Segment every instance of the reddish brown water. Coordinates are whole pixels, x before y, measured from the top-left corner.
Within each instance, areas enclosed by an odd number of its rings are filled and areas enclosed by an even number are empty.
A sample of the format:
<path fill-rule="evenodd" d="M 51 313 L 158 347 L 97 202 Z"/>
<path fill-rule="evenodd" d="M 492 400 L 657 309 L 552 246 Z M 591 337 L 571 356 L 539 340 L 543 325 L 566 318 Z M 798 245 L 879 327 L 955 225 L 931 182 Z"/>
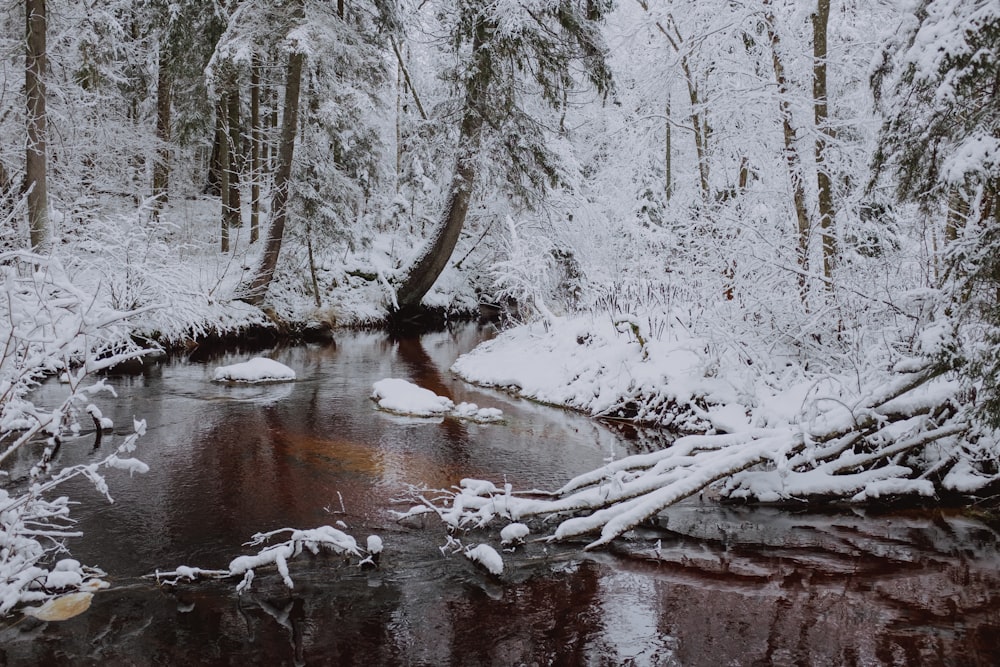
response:
<path fill-rule="evenodd" d="M 955 513 L 821 514 L 694 504 L 674 508 L 661 519 L 662 529 L 646 528 L 602 553 L 582 553 L 577 545 L 530 544 L 516 554 L 504 554 L 506 570 L 496 581 L 457 556 L 443 557 L 444 532 L 438 525 L 398 525 L 388 513 L 407 482 L 442 488 L 470 475 L 511 482 L 520 487 L 552 487 L 605 459 L 652 445 L 650 440 L 627 439 L 583 417 L 466 386 L 447 373 L 451 361 L 483 336 L 472 326 L 397 343 L 378 333 L 339 333 L 337 345 L 276 350 L 268 354 L 299 372 L 296 384 L 230 388 L 209 382 L 215 367 L 250 357 L 229 353 L 205 363 L 167 362 L 140 376 L 113 380 L 122 398 L 100 403 L 120 426 L 139 415 L 150 423 L 138 453 L 152 468 L 143 476 L 108 475 L 116 502 L 110 506 L 82 483 L 64 491 L 83 502 L 74 512 L 85 535 L 68 543 L 75 557 L 106 569 L 114 587 L 97 595 L 89 612 L 59 624 L 7 618 L 0 627 L 0 665 L 96 664 L 532 665 L 1000 664 L 1000 533 L 989 523 Z M 160 588 L 142 575 L 180 565 L 220 568 L 251 548 L 240 546 L 256 531 L 332 524 L 340 519 L 361 542 L 371 532 L 381 535 L 387 547 L 379 570 L 365 570 L 336 557 L 300 558 L 290 565 L 296 588 L 288 590 L 273 571 L 260 570 L 251 592 L 237 597 L 234 580 Z M 399 376 L 458 399 L 503 408 L 507 422 L 493 425 L 405 420 L 377 412 L 368 397 L 373 381 Z M 61 463 L 70 464 L 107 453 L 111 443 L 92 453 L 92 435 L 66 444 Z"/>

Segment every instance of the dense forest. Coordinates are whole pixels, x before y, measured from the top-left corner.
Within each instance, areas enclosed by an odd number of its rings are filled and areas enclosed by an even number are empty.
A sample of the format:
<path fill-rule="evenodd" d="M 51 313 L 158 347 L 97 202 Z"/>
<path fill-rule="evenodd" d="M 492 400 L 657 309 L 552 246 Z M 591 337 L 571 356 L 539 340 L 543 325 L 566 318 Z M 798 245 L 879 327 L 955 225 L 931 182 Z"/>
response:
<path fill-rule="evenodd" d="M 25 0 L 0 12 L 0 136 L 0 260 L 4 294 L 0 304 L 0 462 L 42 434 L 50 442 L 33 474 L 39 489 L 69 474 L 48 469 L 60 433 L 81 415 L 99 424 L 93 374 L 156 347 L 264 327 L 289 332 L 324 326 L 380 325 L 472 316 L 484 305 L 502 311 L 512 330 L 460 360 L 454 371 L 467 379 L 592 414 L 669 428 L 687 436 L 661 452 L 623 460 L 568 483 L 553 499 L 519 501 L 490 484 L 466 487 L 455 523 L 486 525 L 501 499 L 509 517 L 564 514 L 556 538 L 599 532 L 604 543 L 666 506 L 711 486 L 723 497 L 768 501 L 918 498 L 936 502 L 992 497 L 1000 487 L 1000 354 L 1000 5 L 991 0 L 423 0 Z M 0 490 L 0 513 L 22 560 L 2 566 L 7 573 L 38 563 L 46 551 L 31 534 L 9 526 L 64 516 L 65 506 Z M 46 411 L 31 404 L 31 390 L 52 373 L 68 373 L 70 395 L 62 408 Z M 131 438 L 107 464 L 135 471 Z M 24 583 L 0 602 L 3 613 L 23 598 Z M 532 363 L 549 374 L 540 380 L 526 370 Z"/>

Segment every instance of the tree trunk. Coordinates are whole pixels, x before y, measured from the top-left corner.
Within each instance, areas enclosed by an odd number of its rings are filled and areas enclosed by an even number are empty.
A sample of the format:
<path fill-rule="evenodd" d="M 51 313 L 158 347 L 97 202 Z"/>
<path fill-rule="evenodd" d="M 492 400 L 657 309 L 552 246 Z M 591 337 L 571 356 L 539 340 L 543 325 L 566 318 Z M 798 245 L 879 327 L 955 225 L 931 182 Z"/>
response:
<path fill-rule="evenodd" d="M 156 133 L 157 143 L 156 158 L 153 169 L 153 200 L 154 214 L 158 214 L 159 210 L 168 202 L 170 159 L 172 82 L 165 58 L 161 52 L 158 65 L 156 109 Z"/>
<path fill-rule="evenodd" d="M 229 191 L 226 210 L 229 228 L 242 226 L 240 186 L 240 160 L 242 153 L 241 149 L 242 145 L 239 118 L 239 87 L 234 81 L 226 98 L 227 106 L 227 120 L 226 124 L 228 144 L 228 160 L 227 169 Z"/>
<path fill-rule="evenodd" d="M 800 158 L 795 143 L 795 133 L 792 124 L 788 82 L 779 52 L 780 42 L 775 26 L 774 16 L 769 13 L 766 18 L 768 33 L 771 44 L 772 62 L 779 95 L 779 104 L 783 125 L 784 153 L 792 187 L 793 201 L 797 222 L 798 241 L 797 260 L 802 272 L 799 276 L 799 285 L 804 295 L 806 275 L 809 269 L 809 242 L 811 229 L 806 202 L 804 181 Z"/>
<path fill-rule="evenodd" d="M 218 174 L 221 203 L 220 230 L 220 251 L 224 253 L 230 251 L 229 232 L 229 197 L 230 193 L 229 180 L 230 171 L 229 166 L 230 156 L 227 124 L 228 102 L 224 93 L 218 101 L 216 107 L 216 139 L 218 146 Z"/>
<path fill-rule="evenodd" d="M 701 107 L 702 101 L 685 52 L 679 60 L 688 90 L 691 108 L 690 117 L 694 138 L 698 165 L 699 183 L 703 201 L 708 202 L 710 194 L 709 166 L 707 160 L 709 127 L 706 115 Z M 675 53 L 681 54 L 683 39 L 673 19 L 669 17 L 668 25 L 673 29 L 673 34 L 659 21 L 655 21 L 655 26 L 668 41 Z M 667 105 L 667 151 L 670 151 L 669 99 Z M 651 11 L 647 0 L 636 0 L 645 12 Z M 667 199 L 669 200 L 672 188 L 668 181 L 667 190 Z M 667 161 L 669 168 L 669 154 Z"/>
<path fill-rule="evenodd" d="M 669 203 L 673 194 L 672 173 L 672 138 L 670 94 L 668 89 L 667 96 L 667 100 L 665 104 L 665 161 L 664 165 L 665 169 L 665 177 L 664 181 L 665 187 L 665 203 Z"/>
<path fill-rule="evenodd" d="M 402 120 L 403 104 L 402 102 L 404 93 L 403 86 L 402 64 L 397 62 L 396 91 L 395 126 L 395 147 L 396 151 L 395 170 L 395 190 L 397 194 L 399 193 L 402 174 L 403 148 L 402 143 Z"/>
<path fill-rule="evenodd" d="M 960 229 L 964 226 L 969 214 L 969 201 L 963 195 L 961 189 L 957 186 L 951 186 L 949 193 L 945 232 L 945 240 L 946 244 L 950 244 L 958 239 Z"/>
<path fill-rule="evenodd" d="M 250 172 L 251 184 L 250 239 L 251 243 L 257 242 L 259 235 L 259 209 L 261 169 L 261 138 L 260 115 L 260 75 L 261 67 L 260 56 L 255 53 L 252 58 L 251 73 L 251 107 L 250 111 L 251 151 L 251 168 Z"/>
<path fill-rule="evenodd" d="M 35 252 L 43 252 L 49 247 L 51 234 L 47 206 L 47 169 L 46 146 L 47 123 L 44 75 L 46 68 L 46 13 L 45 0 L 25 0 L 26 20 L 26 55 L 25 74 L 27 146 L 26 151 L 25 184 L 27 192 L 27 206 L 31 249 Z"/>
<path fill-rule="evenodd" d="M 489 50 L 484 48 L 490 36 L 492 28 L 481 15 L 477 22 L 472 48 L 475 60 L 473 76 L 467 89 L 455 166 L 445 212 L 441 224 L 421 256 L 409 269 L 397 288 L 396 305 L 399 311 L 411 310 L 417 307 L 423 297 L 431 288 L 446 266 L 458 242 L 467 214 L 476 178 L 476 163 L 482 132 L 483 120 L 480 110 L 492 75 Z"/>
<path fill-rule="evenodd" d="M 255 276 L 238 290 L 241 299 L 252 305 L 258 306 L 262 303 L 274 273 L 280 252 L 287 215 L 288 192 L 298 123 L 299 94 L 304 57 L 300 52 L 294 52 L 289 55 L 284 104 L 284 114 L 278 151 L 277 167 L 272 188 L 271 221 L 266 237 L 264 252 Z"/>
<path fill-rule="evenodd" d="M 272 174 L 276 168 L 276 149 L 273 144 L 273 139 L 279 124 L 277 103 L 278 97 L 277 90 L 272 87 L 270 91 L 271 108 L 267 118 L 267 131 L 266 136 L 270 138 L 270 144 L 266 140 L 263 149 L 263 158 L 262 162 L 267 173 Z"/>
<path fill-rule="evenodd" d="M 823 271 L 828 289 L 833 289 L 832 275 L 836 260 L 837 246 L 833 223 L 835 212 L 833 203 L 831 179 L 826 158 L 827 143 L 831 135 L 828 119 L 827 53 L 828 24 L 830 9 L 830 0 L 817 0 L 817 10 L 813 17 L 814 39 L 814 65 L 813 88 L 815 124 L 817 129 L 815 149 L 817 172 L 818 202 L 823 255 Z"/>

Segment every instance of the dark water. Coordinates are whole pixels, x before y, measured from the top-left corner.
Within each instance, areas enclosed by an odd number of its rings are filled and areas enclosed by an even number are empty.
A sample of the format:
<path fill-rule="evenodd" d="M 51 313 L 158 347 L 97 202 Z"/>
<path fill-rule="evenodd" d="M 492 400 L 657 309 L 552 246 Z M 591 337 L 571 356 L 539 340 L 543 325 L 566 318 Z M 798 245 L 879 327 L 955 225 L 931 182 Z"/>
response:
<path fill-rule="evenodd" d="M 140 376 L 113 379 L 121 399 L 99 402 L 120 427 L 138 415 L 150 424 L 138 453 L 152 468 L 147 475 L 108 474 L 116 502 L 108 505 L 82 483 L 63 490 L 83 503 L 74 511 L 85 537 L 68 542 L 75 558 L 104 568 L 113 587 L 97 595 L 88 613 L 58 624 L 8 618 L 0 628 L 0 664 L 536 665 L 1000 664 L 1000 534 L 992 524 L 956 513 L 822 514 L 690 504 L 672 509 L 659 523 L 600 553 L 583 553 L 577 545 L 530 544 L 516 554 L 506 554 L 503 578 L 489 578 L 460 557 L 442 555 L 445 533 L 438 525 L 399 525 L 388 513 L 408 483 L 444 488 L 464 477 L 483 477 L 524 487 L 556 487 L 569 476 L 655 443 L 622 435 L 582 417 L 467 386 L 449 377 L 448 365 L 483 336 L 472 326 L 415 340 L 392 341 L 381 333 L 339 333 L 336 346 L 297 347 L 268 353 L 299 373 L 295 384 L 239 388 L 209 383 L 215 367 L 246 359 L 250 354 L 226 354 L 203 363 L 167 362 Z M 387 546 L 379 570 L 364 570 L 336 556 L 301 557 L 290 564 L 296 588 L 288 590 L 273 570 L 259 570 L 251 592 L 236 596 L 234 580 L 159 588 L 143 574 L 180 565 L 223 569 L 233 557 L 255 551 L 242 545 L 254 532 L 289 527 L 308 528 L 340 521 L 361 543 L 368 534 L 380 534 Z M 377 412 L 368 397 L 374 380 L 401 376 L 447 396 L 505 410 L 506 422 L 492 425 L 406 420 Z M 61 464 L 104 455 L 113 442 L 92 453 L 92 434 L 65 444 Z"/>

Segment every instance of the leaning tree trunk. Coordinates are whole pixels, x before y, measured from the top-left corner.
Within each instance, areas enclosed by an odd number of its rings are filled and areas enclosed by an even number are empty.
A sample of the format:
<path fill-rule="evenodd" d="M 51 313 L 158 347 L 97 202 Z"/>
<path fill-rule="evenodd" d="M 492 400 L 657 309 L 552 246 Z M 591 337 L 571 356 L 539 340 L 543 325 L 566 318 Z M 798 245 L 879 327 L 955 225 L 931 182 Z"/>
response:
<path fill-rule="evenodd" d="M 479 17 L 472 47 L 475 55 L 474 74 L 467 89 L 457 155 L 444 217 L 434 236 L 420 257 L 409 269 L 397 288 L 396 299 L 396 308 L 401 312 L 414 309 L 436 281 L 446 266 L 460 237 L 471 199 L 476 177 L 476 162 L 482 133 L 483 121 L 481 109 L 492 74 L 489 50 L 483 47 L 489 39 L 490 27 L 485 18 Z"/>
<path fill-rule="evenodd" d="M 262 303 L 274 273 L 280 253 L 287 214 L 288 192 L 298 123 L 299 101 L 299 94 L 304 57 L 301 52 L 292 52 L 289 56 L 285 91 L 284 112 L 276 169 L 272 189 L 271 222 L 267 233 L 263 255 L 259 266 L 253 278 L 238 289 L 241 299 L 252 305 L 258 306 Z"/>
<path fill-rule="evenodd" d="M 26 20 L 26 50 L 25 75 L 27 148 L 26 153 L 25 181 L 31 247 L 34 252 L 44 251 L 50 242 L 50 228 L 47 207 L 47 169 L 46 146 L 47 121 L 44 76 L 46 65 L 46 15 L 45 0 L 25 0 Z"/>
<path fill-rule="evenodd" d="M 255 243 L 259 236 L 260 185 L 261 175 L 261 146 L 262 142 L 260 120 L 261 57 L 255 52 L 252 57 L 250 90 L 251 94 L 250 122 L 251 160 L 250 176 L 251 182 L 250 243 Z"/>

